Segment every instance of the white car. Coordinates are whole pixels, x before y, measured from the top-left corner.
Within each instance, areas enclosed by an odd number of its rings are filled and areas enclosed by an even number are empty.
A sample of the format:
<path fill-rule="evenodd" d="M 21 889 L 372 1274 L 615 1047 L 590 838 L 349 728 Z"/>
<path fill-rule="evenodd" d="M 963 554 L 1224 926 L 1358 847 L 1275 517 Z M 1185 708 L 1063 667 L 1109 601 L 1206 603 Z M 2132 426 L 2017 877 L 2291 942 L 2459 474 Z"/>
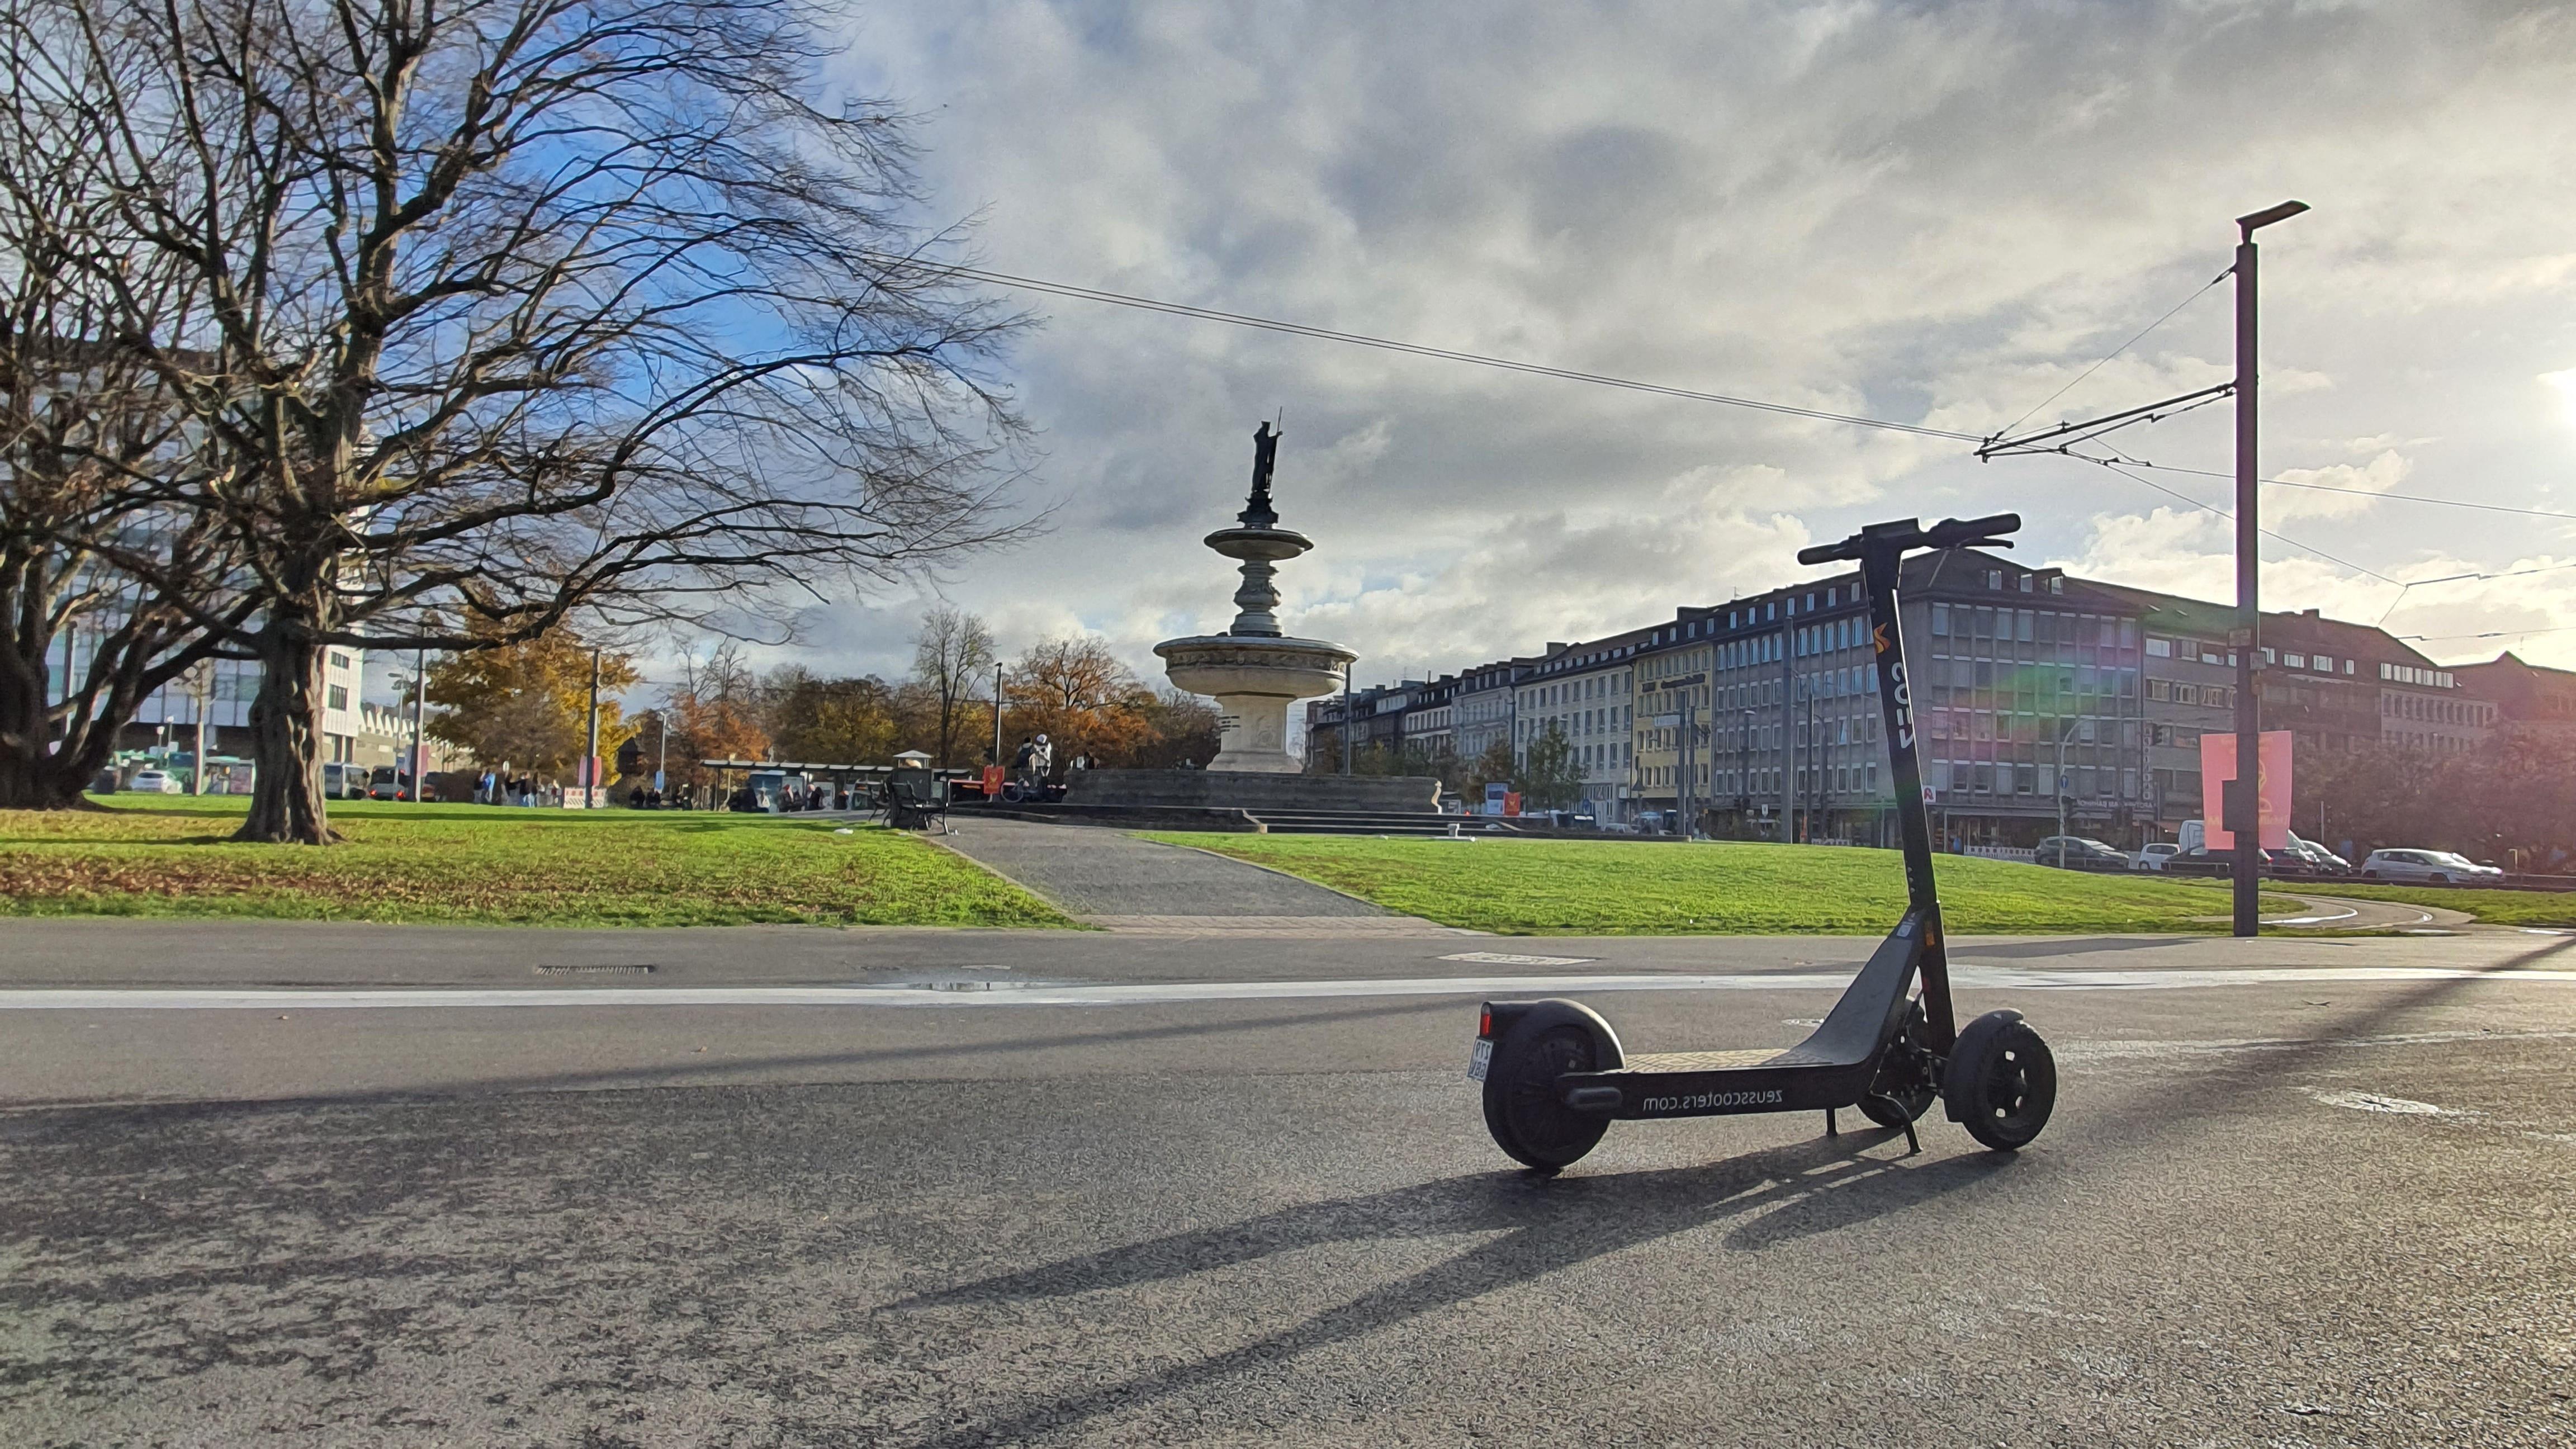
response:
<path fill-rule="evenodd" d="M 2181 844 L 2174 842 L 2151 842 L 2144 846 L 2133 855 L 2131 862 L 2132 869 L 2146 871 L 2162 871 L 2170 860 L 2182 852 Z"/>
<path fill-rule="evenodd" d="M 2412 849 L 2384 849 L 2373 851 L 2362 864 L 2361 876 L 2370 880 L 2411 881 L 2438 884 L 2469 884 L 2501 881 L 2506 872 L 2492 866 L 2478 865 L 2455 853 Z"/>
<path fill-rule="evenodd" d="M 179 782 L 165 771 L 160 769 L 144 769 L 136 773 L 128 787 L 132 791 L 144 793 L 174 794 L 181 793 Z"/>

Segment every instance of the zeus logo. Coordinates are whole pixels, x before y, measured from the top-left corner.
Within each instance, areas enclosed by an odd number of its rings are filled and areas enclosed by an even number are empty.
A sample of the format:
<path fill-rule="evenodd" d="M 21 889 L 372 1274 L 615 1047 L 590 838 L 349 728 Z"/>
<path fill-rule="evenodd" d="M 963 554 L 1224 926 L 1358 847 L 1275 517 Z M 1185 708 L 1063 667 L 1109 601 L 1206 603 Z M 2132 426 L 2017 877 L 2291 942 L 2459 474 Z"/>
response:
<path fill-rule="evenodd" d="M 1891 661 L 1887 666 L 1887 673 L 1893 686 L 1895 705 L 1895 727 L 1896 743 L 1899 748 L 1911 749 L 1914 741 L 1911 719 L 1910 688 L 1902 661 Z"/>

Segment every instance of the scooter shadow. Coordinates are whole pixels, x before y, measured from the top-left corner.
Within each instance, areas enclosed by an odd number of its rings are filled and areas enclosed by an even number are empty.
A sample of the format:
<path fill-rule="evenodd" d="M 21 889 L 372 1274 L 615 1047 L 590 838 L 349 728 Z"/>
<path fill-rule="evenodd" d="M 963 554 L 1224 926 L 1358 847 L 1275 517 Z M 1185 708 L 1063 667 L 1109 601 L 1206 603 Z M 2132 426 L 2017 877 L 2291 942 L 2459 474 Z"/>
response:
<path fill-rule="evenodd" d="M 1189 1231 L 901 1299 L 878 1311 L 896 1313 L 989 1306 L 1134 1288 L 1331 1244 L 1489 1234 L 1485 1241 L 1418 1272 L 1380 1284 L 1345 1303 L 1230 1351 L 1022 1408 L 1020 1412 L 923 1441 L 934 1445 L 1001 1442 L 1223 1378 L 1236 1371 L 1354 1338 L 1646 1243 L 1733 1221 L 1723 1245 L 1746 1253 L 1867 1222 L 1979 1183 L 2013 1167 L 2016 1158 L 1985 1153 L 1939 1158 L 1877 1154 L 1901 1133 L 1870 1129 L 1687 1167 L 1551 1177 L 1525 1172 L 1473 1173 L 1379 1193 L 1293 1207 L 1219 1227 Z"/>
<path fill-rule="evenodd" d="M 1896 1130 L 1868 1129 L 1685 1167 L 1558 1176 L 1516 1171 L 1463 1175 L 1370 1195 L 1306 1204 L 1219 1227 L 1193 1230 L 895 1301 L 888 1310 L 1071 1295 L 1166 1280 L 1330 1243 L 1501 1232 L 1507 1235 L 1466 1254 L 1509 1280 L 1534 1276 L 1658 1238 L 1736 1219 L 1727 1246 L 1748 1250 L 1849 1227 L 1974 1184 L 2013 1165 L 2007 1154 L 1979 1153 L 1950 1157 L 1873 1155 L 1869 1150 L 1902 1139 Z"/>

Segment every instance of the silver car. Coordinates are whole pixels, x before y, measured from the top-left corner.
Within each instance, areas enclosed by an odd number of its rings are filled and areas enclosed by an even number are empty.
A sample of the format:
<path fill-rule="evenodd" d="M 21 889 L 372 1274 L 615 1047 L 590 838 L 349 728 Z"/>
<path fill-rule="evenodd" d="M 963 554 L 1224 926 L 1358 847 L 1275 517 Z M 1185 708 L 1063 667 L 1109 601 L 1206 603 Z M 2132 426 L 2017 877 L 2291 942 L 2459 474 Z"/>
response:
<path fill-rule="evenodd" d="M 2455 853 L 2414 849 L 2384 849 L 2373 851 L 2362 864 L 2361 876 L 2369 880 L 2408 881 L 2435 884 L 2469 884 L 2501 881 L 2505 874 L 2501 869 L 2477 864 Z"/>

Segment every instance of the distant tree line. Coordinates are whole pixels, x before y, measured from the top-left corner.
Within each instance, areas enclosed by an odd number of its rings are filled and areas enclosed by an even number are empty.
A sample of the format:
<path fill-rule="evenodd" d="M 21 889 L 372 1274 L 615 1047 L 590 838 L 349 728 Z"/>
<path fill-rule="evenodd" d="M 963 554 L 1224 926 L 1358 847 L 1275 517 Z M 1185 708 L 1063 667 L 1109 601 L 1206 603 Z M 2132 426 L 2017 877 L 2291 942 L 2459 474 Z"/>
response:
<path fill-rule="evenodd" d="M 629 718 L 607 692 L 637 685 L 636 660 L 622 651 L 601 650 L 603 758 L 616 760 L 618 788 L 648 781 L 659 767 L 669 788 L 715 783 L 704 759 L 884 765 L 900 752 L 919 750 L 944 767 L 972 768 L 992 756 L 996 659 L 990 630 L 974 615 L 943 606 L 928 612 L 916 637 L 913 672 L 898 681 L 871 675 L 830 677 L 793 662 L 757 672 L 730 641 L 681 660 L 681 678 L 662 691 L 660 702 Z M 1080 755 L 1100 768 L 1166 768 L 1207 763 L 1219 747 L 1216 712 L 1196 696 L 1147 686 L 1097 638 L 1044 638 L 1000 668 L 1003 764 L 1024 738 L 1047 734 L 1059 769 Z M 429 671 L 427 734 L 462 748 L 484 767 L 564 779 L 586 748 L 591 649 L 567 629 L 544 637 L 450 657 Z"/>
<path fill-rule="evenodd" d="M 2576 735 L 2507 727 L 2464 753 L 2440 755 L 2388 746 L 2301 755 L 2295 766 L 2292 830 L 2325 844 L 2351 840 L 2357 850 L 2409 847 L 2452 850 L 2476 860 L 2550 873 L 2576 872 Z"/>

